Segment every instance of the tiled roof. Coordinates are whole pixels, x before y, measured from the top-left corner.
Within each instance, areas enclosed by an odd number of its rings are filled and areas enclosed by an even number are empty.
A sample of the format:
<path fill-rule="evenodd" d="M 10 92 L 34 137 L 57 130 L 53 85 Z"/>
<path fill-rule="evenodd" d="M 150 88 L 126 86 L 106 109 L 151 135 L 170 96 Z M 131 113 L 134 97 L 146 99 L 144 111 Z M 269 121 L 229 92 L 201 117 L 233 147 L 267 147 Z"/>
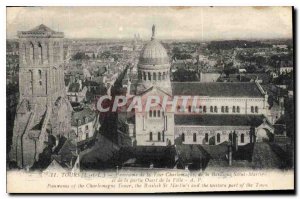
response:
<path fill-rule="evenodd" d="M 28 31 L 29 32 L 54 32 L 52 33 L 56 32 L 45 25 L 43 24 L 40 25 Z"/>
<path fill-rule="evenodd" d="M 257 83 L 240 83 L 242 82 L 234 83 L 212 82 L 207 83 L 201 82 L 172 82 L 172 87 L 173 95 L 180 95 L 199 96 L 222 97 L 262 97 L 264 96 L 261 92 L 256 84 Z"/>
<path fill-rule="evenodd" d="M 202 145 L 198 147 L 203 150 L 208 154 L 211 159 L 222 160 L 226 160 L 226 156 L 228 153 L 228 143 L 227 141 L 217 145 Z"/>
<path fill-rule="evenodd" d="M 18 34 L 21 37 L 35 36 L 38 37 L 58 37 L 62 38 L 64 36 L 63 32 L 58 32 L 51 29 L 43 24 L 40 25 L 28 31 L 19 31 Z"/>
<path fill-rule="evenodd" d="M 63 168 L 72 168 L 74 163 L 77 158 L 77 148 L 76 141 L 69 139 L 67 140 L 66 140 L 59 151 L 57 155 L 53 155 L 52 158 L 55 159 L 58 164 Z M 71 164 L 72 162 L 72 166 Z"/>
<path fill-rule="evenodd" d="M 82 168 L 86 168 L 87 166 L 85 165 L 91 166 L 90 163 L 96 163 L 94 162 L 101 163 L 102 164 L 97 165 L 97 168 L 108 168 L 112 167 L 116 160 L 114 159 L 114 155 L 119 151 L 119 147 L 112 142 L 104 136 L 101 135 L 98 142 L 96 142 L 94 146 L 88 153 L 82 154 L 81 159 L 81 164 Z M 89 167 L 90 170 L 93 167 Z"/>
<path fill-rule="evenodd" d="M 281 166 L 282 162 L 281 160 L 271 148 L 269 144 L 261 142 L 262 143 L 255 143 L 253 151 L 252 162 L 254 167 L 257 168 L 278 168 Z"/>
<path fill-rule="evenodd" d="M 69 92 L 79 92 L 80 90 L 80 84 L 78 83 L 74 83 L 70 84 L 68 91 Z"/>
<path fill-rule="evenodd" d="M 180 161 L 184 164 L 192 163 L 194 159 L 196 159 L 202 157 L 206 157 L 208 155 L 205 151 L 201 150 L 200 149 L 201 146 L 199 145 L 187 145 L 183 144 L 181 145 L 177 145 L 176 147 Z"/>
<path fill-rule="evenodd" d="M 93 81 L 87 81 L 89 80 L 83 82 L 83 86 L 100 86 L 100 83 Z"/>
<path fill-rule="evenodd" d="M 212 126 L 258 126 L 263 123 L 265 117 L 262 115 L 242 115 L 214 114 L 216 115 L 210 114 L 205 114 L 201 115 L 176 115 L 174 116 L 176 125 L 191 125 Z"/>
<path fill-rule="evenodd" d="M 72 126 L 76 126 L 79 125 L 79 126 L 90 122 L 94 120 L 96 116 L 96 112 L 92 110 L 89 108 L 83 108 L 82 110 L 78 111 L 72 113 L 72 119 L 71 124 Z M 80 119 L 81 124 L 77 124 L 77 120 L 78 122 Z"/>

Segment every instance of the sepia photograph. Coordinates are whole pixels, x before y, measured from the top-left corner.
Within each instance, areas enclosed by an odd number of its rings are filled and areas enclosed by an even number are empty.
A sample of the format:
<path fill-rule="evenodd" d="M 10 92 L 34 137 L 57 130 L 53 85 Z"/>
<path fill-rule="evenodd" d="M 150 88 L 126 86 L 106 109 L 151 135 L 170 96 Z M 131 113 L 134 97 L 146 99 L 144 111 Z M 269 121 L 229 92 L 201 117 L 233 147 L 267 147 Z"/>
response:
<path fill-rule="evenodd" d="M 295 9 L 290 6 L 262 7 L 220 7 L 216 6 L 196 7 L 128 7 L 35 6 L 31 7 L 6 7 L 6 168 L 8 193 L 165 193 L 267 191 L 276 190 L 295 191 L 295 94 L 295 67 L 293 20 Z"/>

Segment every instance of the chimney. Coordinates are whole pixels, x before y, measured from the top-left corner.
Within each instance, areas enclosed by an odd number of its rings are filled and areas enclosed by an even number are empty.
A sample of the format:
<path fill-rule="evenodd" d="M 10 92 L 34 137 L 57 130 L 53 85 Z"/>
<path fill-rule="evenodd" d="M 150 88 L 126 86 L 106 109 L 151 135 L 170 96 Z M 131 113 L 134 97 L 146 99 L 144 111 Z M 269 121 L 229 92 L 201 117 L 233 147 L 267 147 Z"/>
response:
<path fill-rule="evenodd" d="M 79 89 L 81 92 L 82 88 L 82 81 L 80 80 L 78 80 L 79 85 Z"/>

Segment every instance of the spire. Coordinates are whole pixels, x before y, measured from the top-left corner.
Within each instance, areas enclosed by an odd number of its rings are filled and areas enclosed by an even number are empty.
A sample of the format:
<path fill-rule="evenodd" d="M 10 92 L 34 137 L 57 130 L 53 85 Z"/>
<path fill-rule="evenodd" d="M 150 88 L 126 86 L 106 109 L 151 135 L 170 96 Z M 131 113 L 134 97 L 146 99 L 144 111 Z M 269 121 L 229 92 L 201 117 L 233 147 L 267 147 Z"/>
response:
<path fill-rule="evenodd" d="M 155 38 L 155 25 L 153 23 L 152 30 L 152 35 L 151 40 L 154 40 Z"/>

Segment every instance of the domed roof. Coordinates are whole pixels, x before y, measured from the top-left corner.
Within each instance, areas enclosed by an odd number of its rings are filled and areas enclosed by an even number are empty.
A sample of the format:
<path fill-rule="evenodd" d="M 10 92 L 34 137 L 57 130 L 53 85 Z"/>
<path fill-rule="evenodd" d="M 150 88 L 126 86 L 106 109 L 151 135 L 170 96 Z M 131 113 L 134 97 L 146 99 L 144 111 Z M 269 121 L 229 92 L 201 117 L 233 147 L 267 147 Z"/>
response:
<path fill-rule="evenodd" d="M 140 58 L 140 63 L 143 64 L 151 65 L 164 64 L 168 64 L 169 62 L 169 58 L 166 50 L 160 42 L 155 39 L 155 26 L 153 26 L 152 29 L 152 36 L 151 41 L 146 44 L 142 50 Z"/>

